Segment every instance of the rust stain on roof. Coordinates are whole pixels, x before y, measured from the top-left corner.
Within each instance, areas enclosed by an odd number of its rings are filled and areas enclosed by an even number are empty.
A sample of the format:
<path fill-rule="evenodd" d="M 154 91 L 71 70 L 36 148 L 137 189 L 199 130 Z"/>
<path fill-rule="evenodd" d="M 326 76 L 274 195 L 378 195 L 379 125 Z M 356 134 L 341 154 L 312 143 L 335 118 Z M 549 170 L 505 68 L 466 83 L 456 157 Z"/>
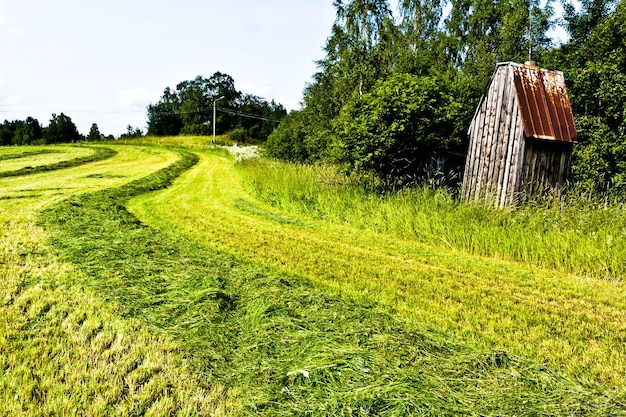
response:
<path fill-rule="evenodd" d="M 577 142 L 577 133 L 572 108 L 568 97 L 562 72 L 558 71 L 551 71 L 529 66 L 513 65 L 515 88 L 522 117 L 525 136 L 539 139 L 569 142 Z"/>

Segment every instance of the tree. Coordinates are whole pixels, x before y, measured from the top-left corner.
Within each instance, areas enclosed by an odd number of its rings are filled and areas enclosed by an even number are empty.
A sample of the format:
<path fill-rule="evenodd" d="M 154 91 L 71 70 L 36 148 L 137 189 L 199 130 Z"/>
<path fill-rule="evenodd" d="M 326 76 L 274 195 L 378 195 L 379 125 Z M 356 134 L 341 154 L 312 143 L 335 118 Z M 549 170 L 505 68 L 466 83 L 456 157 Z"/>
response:
<path fill-rule="evenodd" d="M 552 44 L 546 34 L 553 24 L 552 20 L 553 12 L 549 2 L 542 8 L 537 0 L 452 0 L 450 13 L 446 19 L 443 40 L 443 48 L 451 65 L 474 77 L 479 95 L 490 78 L 496 63 L 504 61 L 523 62 L 527 60 L 529 47 L 533 50 L 532 58 L 537 61 L 541 61 L 544 53 Z"/>
<path fill-rule="evenodd" d="M 148 115 L 148 135 L 159 136 L 174 136 L 179 135 L 182 129 L 183 125 L 180 112 L 180 103 L 176 92 L 172 92 L 168 86 L 164 91 L 163 95 L 157 104 L 150 104 L 147 109 Z"/>
<path fill-rule="evenodd" d="M 127 127 L 127 132 L 123 134 L 119 137 L 122 138 L 139 138 L 143 136 L 143 131 L 139 128 L 134 128 L 130 123 Z"/>
<path fill-rule="evenodd" d="M 566 15 L 567 26 L 572 37 L 570 41 L 555 52 L 553 59 L 563 65 L 569 80 L 569 90 L 573 109 L 577 119 L 577 127 L 579 134 L 579 143 L 575 148 L 572 166 L 575 181 L 582 183 L 589 191 L 602 192 L 610 190 L 621 192 L 626 191 L 626 43 L 626 0 L 622 0 L 616 5 L 610 1 L 583 1 L 581 11 L 575 14 L 570 8 Z"/>
<path fill-rule="evenodd" d="M 35 144 L 43 142 L 42 137 L 42 128 L 38 120 L 31 117 L 27 117 L 24 121 L 15 121 L 15 129 L 13 141 L 12 143 L 16 145 L 24 145 Z"/>
<path fill-rule="evenodd" d="M 269 103 L 262 98 L 249 94 L 243 94 L 235 89 L 234 79 L 230 76 L 220 72 L 216 72 L 208 79 L 199 75 L 194 80 L 180 82 L 173 91 L 168 87 L 157 104 L 150 104 L 147 109 L 148 115 L 148 134 L 158 136 L 183 134 L 202 135 L 211 135 L 213 127 L 213 104 L 219 99 L 216 115 L 216 134 L 223 134 L 237 129 L 238 134 L 245 140 L 255 139 L 264 141 L 280 119 L 286 114 L 284 107 L 274 102 Z"/>
<path fill-rule="evenodd" d="M 442 18 L 443 8 L 446 3 L 445 0 L 401 0 L 399 4 L 400 13 L 399 36 L 400 65 L 403 71 L 420 75 L 427 75 L 437 70 L 446 69 L 447 65 L 445 58 L 440 46 L 441 34 L 440 22 Z"/>
<path fill-rule="evenodd" d="M 103 135 L 100 132 L 97 124 L 93 123 L 90 129 L 89 133 L 87 137 L 87 141 L 92 142 L 101 140 Z"/>
<path fill-rule="evenodd" d="M 14 145 L 14 139 L 16 127 L 16 121 L 11 121 L 5 120 L 3 124 L 0 125 L 0 145 L 5 146 Z"/>
<path fill-rule="evenodd" d="M 53 143 L 75 142 L 79 141 L 81 137 L 75 125 L 70 118 L 62 113 L 60 115 L 52 114 L 52 118 L 47 128 L 44 129 L 43 134 L 46 143 L 55 144 Z"/>
<path fill-rule="evenodd" d="M 306 86 L 304 93 L 304 105 L 302 119 L 307 119 L 309 124 L 306 128 L 307 156 L 313 160 L 327 157 L 332 137 L 332 121 L 338 116 L 341 109 L 355 92 L 360 95 L 366 94 L 378 80 L 389 76 L 397 60 L 397 50 L 394 42 L 399 37 L 387 0 L 350 0 L 346 1 L 335 0 L 336 18 L 324 49 L 327 56 L 317 62 L 319 70 L 313 77 L 313 81 Z"/>

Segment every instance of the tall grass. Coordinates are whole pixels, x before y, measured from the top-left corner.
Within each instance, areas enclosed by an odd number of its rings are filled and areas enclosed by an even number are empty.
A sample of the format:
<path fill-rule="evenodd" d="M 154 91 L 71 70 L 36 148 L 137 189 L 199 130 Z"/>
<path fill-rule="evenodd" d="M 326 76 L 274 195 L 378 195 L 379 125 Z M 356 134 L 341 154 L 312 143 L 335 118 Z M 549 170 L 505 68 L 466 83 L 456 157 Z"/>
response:
<path fill-rule="evenodd" d="M 582 195 L 561 199 L 535 201 L 518 208 L 502 210 L 482 204 L 461 203 L 447 190 L 424 187 L 383 194 L 367 188 L 357 179 L 344 177 L 336 173 L 333 167 L 290 164 L 257 158 L 238 163 L 238 172 L 252 194 L 270 204 L 295 214 L 301 213 L 338 223 L 345 223 L 435 245 L 442 245 L 470 253 L 528 263 L 547 268 L 555 268 L 590 277 L 621 281 L 626 272 L 626 211 L 616 204 L 600 204 Z"/>

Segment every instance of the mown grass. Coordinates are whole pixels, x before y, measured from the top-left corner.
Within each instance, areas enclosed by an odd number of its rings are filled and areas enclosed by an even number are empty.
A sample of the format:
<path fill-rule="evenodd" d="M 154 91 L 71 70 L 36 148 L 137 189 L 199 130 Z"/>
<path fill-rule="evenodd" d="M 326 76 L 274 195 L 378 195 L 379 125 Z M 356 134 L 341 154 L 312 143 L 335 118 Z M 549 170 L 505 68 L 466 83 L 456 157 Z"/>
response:
<path fill-rule="evenodd" d="M 436 190 L 426 187 L 381 195 L 366 188 L 355 179 L 344 178 L 329 166 L 311 166 L 283 163 L 259 158 L 242 162 L 238 169 L 244 182 L 255 197 L 273 206 L 294 214 L 302 214 L 338 224 L 347 224 L 438 246 L 445 246 L 469 253 L 516 261 L 578 274 L 620 282 L 626 275 L 626 211 L 619 204 L 604 204 L 579 194 L 563 199 L 556 198 L 533 202 L 518 208 L 506 210 L 495 209 L 487 205 L 461 203 L 447 190 Z"/>
<path fill-rule="evenodd" d="M 0 179 L 0 210 L 0 415 L 13 416 L 108 415 L 223 415 L 228 399 L 223 388 L 215 383 L 207 390 L 188 361 L 179 354 L 179 346 L 170 338 L 156 334 L 141 321 L 120 315 L 116 306 L 79 283 L 90 280 L 71 264 L 58 259 L 46 244 L 49 236 L 43 229 L 33 224 L 40 210 L 73 195 L 127 183 L 171 164 L 179 158 L 177 153 L 154 148 L 116 147 L 117 154 L 107 159 L 60 170 Z"/>
<path fill-rule="evenodd" d="M 185 152 L 183 156 L 147 146 L 113 146 L 118 154 L 106 160 L 66 169 L 0 180 L 0 224 L 5 238 L 0 246 L 0 330 L 0 414 L 13 415 L 479 415 L 625 415 L 626 348 L 623 342 L 625 292 L 619 284 L 470 255 L 438 244 L 426 244 L 391 233 L 373 232 L 371 227 L 354 227 L 344 220 L 323 221 L 309 215 L 276 208 L 250 196 L 241 185 L 231 160 L 203 150 L 207 146 L 191 145 L 199 159 Z M 325 183 L 337 187 L 336 178 L 325 174 Z M 44 208 L 38 227 L 31 221 Z"/>
<path fill-rule="evenodd" d="M 72 156 L 77 153 L 80 155 L 70 159 L 64 158 L 64 154 L 41 153 L 37 153 L 33 159 L 30 154 L 24 158 L 12 158 L 13 163 L 9 164 L 5 163 L 0 171 L 0 178 L 20 176 L 30 174 L 51 171 L 78 166 L 87 163 L 106 159 L 114 155 L 115 151 L 109 148 L 103 147 L 68 147 L 63 150 L 71 151 L 68 154 Z M 54 155 L 54 158 L 41 158 L 41 155 Z M 37 162 L 33 166 L 29 165 L 33 162 Z M 88 153 L 83 151 L 88 149 Z M 14 168 L 15 165 L 20 167 Z"/>
<path fill-rule="evenodd" d="M 187 149 L 201 149 L 214 148 L 221 146 L 232 146 L 234 143 L 227 134 L 216 136 L 215 144 L 213 141 L 213 136 L 207 136 L 186 135 L 174 136 L 151 136 L 135 138 L 128 138 L 117 140 L 112 143 L 121 144 L 139 145 L 154 146 L 183 147 Z"/>
<path fill-rule="evenodd" d="M 63 152 L 49 148 L 40 149 L 24 151 L 19 150 L 24 148 L 21 147 L 17 149 L 8 148 L 0 151 L 0 161 L 4 161 L 14 159 L 21 159 L 32 156 L 37 156 L 47 154 L 51 154 Z"/>
<path fill-rule="evenodd" d="M 53 233 L 52 243 L 61 257 L 82 271 L 80 285 L 115 305 L 119 315 L 139 320 L 156 333 L 174 338 L 191 359 L 208 390 L 213 385 L 225 387 L 230 403 L 226 411 L 232 415 L 499 415 L 610 415 L 626 411 L 618 400 L 563 377 L 543 366 L 501 350 L 481 350 L 461 340 L 436 331 L 417 330 L 382 309 L 369 298 L 338 295 L 305 278 L 271 271 L 254 262 L 244 261 L 214 247 L 200 244 L 174 228 L 160 230 L 148 227 L 124 209 L 125 202 L 130 198 L 167 185 L 181 168 L 193 158 L 188 155 L 180 162 L 151 176 L 121 187 L 72 198 L 42 213 L 42 224 Z M 204 210 L 199 216 L 211 215 Z"/>
<path fill-rule="evenodd" d="M 59 261 L 45 246 L 46 234 L 39 228 L 14 225 L 4 231 L 0 255 L 0 386 L 0 416 L 50 416 L 83 415 L 97 416 L 176 415 L 223 415 L 219 407 L 225 404 L 224 389 L 214 384 L 210 390 L 204 388 L 188 362 L 175 355 L 179 347 L 170 339 L 153 334 L 141 321 L 121 316 L 113 305 L 75 282 L 88 279 L 66 262 Z"/>
<path fill-rule="evenodd" d="M 247 196 L 234 174 L 232 162 L 212 156 L 204 156 L 200 163 L 166 190 L 134 199 L 129 207 L 143 222 L 184 235 L 190 239 L 221 248 L 290 275 L 306 277 L 325 292 L 330 290 L 357 298 L 367 297 L 377 302 L 380 307 L 399 315 L 418 328 L 436 330 L 463 339 L 482 349 L 499 349 L 546 364 L 572 378 L 599 384 L 609 391 L 623 392 L 626 388 L 626 346 L 623 342 L 626 289 L 617 283 L 569 275 L 561 272 L 471 255 L 439 245 L 430 245 L 349 226 L 340 226 L 329 222 L 279 211 Z"/>

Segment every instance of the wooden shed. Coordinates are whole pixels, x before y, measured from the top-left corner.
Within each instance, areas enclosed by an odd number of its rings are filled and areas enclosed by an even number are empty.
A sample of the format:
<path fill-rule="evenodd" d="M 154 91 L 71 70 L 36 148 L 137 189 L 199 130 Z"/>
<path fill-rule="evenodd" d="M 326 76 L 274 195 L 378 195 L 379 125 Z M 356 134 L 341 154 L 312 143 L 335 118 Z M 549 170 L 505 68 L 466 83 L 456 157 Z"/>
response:
<path fill-rule="evenodd" d="M 469 147 L 465 167 L 462 188 L 462 197 L 468 200 L 486 199 L 501 207 L 514 204 L 523 196 L 528 196 L 542 189 L 559 187 L 565 183 L 570 170 L 572 148 L 577 138 L 575 123 L 562 72 L 542 69 L 530 63 L 522 64 L 508 62 L 498 64 L 472 120 L 469 130 Z"/>

